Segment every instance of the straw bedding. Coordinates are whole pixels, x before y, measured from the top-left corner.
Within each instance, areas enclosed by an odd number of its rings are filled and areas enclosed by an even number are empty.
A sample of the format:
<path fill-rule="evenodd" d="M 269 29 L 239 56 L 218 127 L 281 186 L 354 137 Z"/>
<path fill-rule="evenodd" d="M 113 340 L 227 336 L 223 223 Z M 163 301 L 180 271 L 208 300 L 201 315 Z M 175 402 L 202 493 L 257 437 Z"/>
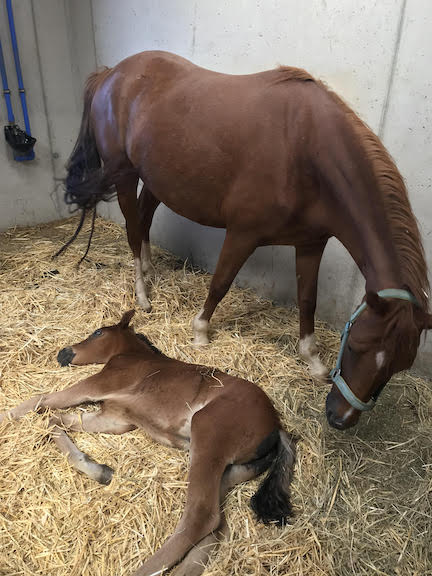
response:
<path fill-rule="evenodd" d="M 155 275 L 151 285 L 152 314 L 138 311 L 134 324 L 164 352 L 179 359 L 215 366 L 250 379 L 266 389 L 281 414 L 286 428 L 301 437 L 292 492 L 296 515 L 291 524 L 282 529 L 257 524 L 247 503 L 256 488 L 256 481 L 236 487 L 225 503 L 231 536 L 211 559 L 206 575 L 423 575 L 432 575 L 432 390 L 429 382 L 408 374 L 398 375 L 386 388 L 374 413 L 363 416 L 357 429 L 339 433 L 328 428 L 323 412 L 328 387 L 313 381 L 297 355 L 298 327 L 296 311 L 277 307 L 248 291 L 233 288 L 219 307 L 212 322 L 212 345 L 197 351 L 191 345 L 191 319 L 203 303 L 210 276 L 187 267 L 166 252 L 154 248 Z M 184 506 L 187 483 L 188 454 L 154 444 L 141 430 L 120 436 L 73 434 L 79 447 L 100 462 L 111 465 L 116 471 L 112 484 L 105 488 L 74 472 L 49 438 L 47 414 L 32 414 L 17 422 L 7 422 L 0 426 L 0 575 L 89 576 L 127 575 L 160 546 L 174 528 Z M 91 254 L 78 271 L 75 266 L 86 240 L 85 236 L 56 262 L 49 258 L 74 229 L 76 218 L 37 227 L 8 231 L 0 236 L 1 275 L 0 411 L 9 408 L 34 394 L 65 388 L 99 367 L 59 368 L 55 358 L 59 348 L 81 340 L 98 326 L 118 321 L 121 312 L 133 307 L 133 264 L 123 228 L 98 218 Z M 317 330 L 327 365 L 334 361 L 340 337 L 320 323 Z"/>

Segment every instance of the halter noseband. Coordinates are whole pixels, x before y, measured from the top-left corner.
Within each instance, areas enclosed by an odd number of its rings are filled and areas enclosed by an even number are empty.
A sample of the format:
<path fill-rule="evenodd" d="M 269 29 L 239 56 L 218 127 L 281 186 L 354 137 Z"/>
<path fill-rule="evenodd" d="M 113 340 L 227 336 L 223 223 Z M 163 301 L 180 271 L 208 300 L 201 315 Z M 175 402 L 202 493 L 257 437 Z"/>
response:
<path fill-rule="evenodd" d="M 343 354 L 351 328 L 354 323 L 367 306 L 365 300 L 354 312 L 345 326 L 341 336 L 341 345 L 335 368 L 331 370 L 330 375 L 331 380 L 337 387 L 347 402 L 354 408 L 360 411 L 369 411 L 373 409 L 377 400 L 378 394 L 373 395 L 368 402 L 364 402 L 357 397 L 349 387 L 341 374 L 341 367 Z M 419 306 L 418 302 L 411 292 L 401 289 L 385 289 L 377 292 L 378 296 L 385 298 L 390 298 L 408 301 L 415 305 Z"/>

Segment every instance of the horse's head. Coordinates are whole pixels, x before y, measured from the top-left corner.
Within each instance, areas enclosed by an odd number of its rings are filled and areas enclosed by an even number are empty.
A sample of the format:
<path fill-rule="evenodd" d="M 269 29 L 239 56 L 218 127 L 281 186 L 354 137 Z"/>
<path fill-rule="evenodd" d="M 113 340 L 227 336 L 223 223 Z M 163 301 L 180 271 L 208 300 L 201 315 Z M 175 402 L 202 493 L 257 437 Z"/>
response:
<path fill-rule="evenodd" d="M 339 429 L 345 429 L 355 425 L 358 421 L 362 410 L 367 410 L 372 408 L 377 397 L 393 374 L 408 368 L 413 364 L 419 344 L 421 331 L 432 328 L 432 316 L 411 302 L 398 299 L 384 299 L 374 292 L 368 292 L 364 303 L 351 318 L 344 331 L 338 365 L 331 375 L 333 385 L 326 402 L 326 412 L 329 425 Z"/>
<path fill-rule="evenodd" d="M 128 326 L 135 312 L 134 310 L 130 310 L 124 313 L 119 323 L 115 325 L 98 328 L 88 338 L 81 342 L 62 349 L 57 355 L 57 359 L 61 366 L 65 366 L 71 364 L 78 365 L 82 365 L 95 363 L 100 364 L 104 364 L 115 355 L 127 351 L 136 337 L 134 331 Z"/>

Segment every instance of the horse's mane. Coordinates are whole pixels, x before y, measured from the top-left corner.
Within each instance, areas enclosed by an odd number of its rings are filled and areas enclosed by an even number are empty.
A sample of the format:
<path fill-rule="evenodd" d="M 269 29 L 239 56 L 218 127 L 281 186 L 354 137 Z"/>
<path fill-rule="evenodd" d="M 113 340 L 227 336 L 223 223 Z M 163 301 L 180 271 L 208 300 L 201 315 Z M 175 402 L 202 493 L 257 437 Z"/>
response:
<path fill-rule="evenodd" d="M 403 282 L 412 292 L 424 310 L 428 310 L 428 294 L 430 290 L 424 251 L 417 220 L 413 213 L 404 181 L 392 158 L 380 140 L 373 132 L 343 100 L 321 82 L 319 83 L 335 102 L 345 113 L 355 132 L 358 136 L 370 161 L 381 192 L 383 196 L 384 204 L 387 212 L 392 233 L 393 240 L 401 269 Z"/>
<path fill-rule="evenodd" d="M 344 100 L 331 90 L 322 82 L 315 79 L 304 70 L 290 67 L 278 67 L 281 81 L 289 80 L 306 81 L 311 80 L 327 92 L 338 107 L 342 109 L 364 149 L 367 157 L 370 161 L 381 192 L 388 217 L 396 252 L 398 256 L 404 283 L 412 292 L 424 310 L 428 310 L 428 296 L 430 289 L 424 251 L 417 221 L 412 211 L 404 181 L 393 160 L 381 141 L 373 132 L 345 102 Z"/>

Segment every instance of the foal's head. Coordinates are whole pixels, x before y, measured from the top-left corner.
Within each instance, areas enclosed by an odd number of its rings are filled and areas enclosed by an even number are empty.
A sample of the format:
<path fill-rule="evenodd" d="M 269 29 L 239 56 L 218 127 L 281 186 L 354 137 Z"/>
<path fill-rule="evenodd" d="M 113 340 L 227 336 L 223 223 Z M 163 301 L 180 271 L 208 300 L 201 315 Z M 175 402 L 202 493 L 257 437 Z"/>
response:
<path fill-rule="evenodd" d="M 366 296 L 367 306 L 352 325 L 343 353 L 340 372 L 348 387 L 358 399 L 365 403 L 376 399 L 393 374 L 410 367 L 414 362 L 419 344 L 421 331 L 432 328 L 432 316 L 410 302 L 393 299 L 385 299 L 373 292 L 368 292 Z M 352 406 L 342 394 L 334 383 L 327 397 L 326 408 L 329 424 L 339 429 L 345 429 L 355 425 L 359 419 L 361 411 Z"/>
<path fill-rule="evenodd" d="M 137 344 L 137 336 L 129 324 L 135 312 L 134 310 L 130 310 L 124 313 L 119 323 L 115 325 L 98 328 L 88 338 L 81 342 L 62 349 L 58 354 L 57 360 L 63 367 L 69 364 L 82 365 L 95 363 L 100 364 L 104 364 L 115 355 L 123 353 L 135 348 Z"/>

